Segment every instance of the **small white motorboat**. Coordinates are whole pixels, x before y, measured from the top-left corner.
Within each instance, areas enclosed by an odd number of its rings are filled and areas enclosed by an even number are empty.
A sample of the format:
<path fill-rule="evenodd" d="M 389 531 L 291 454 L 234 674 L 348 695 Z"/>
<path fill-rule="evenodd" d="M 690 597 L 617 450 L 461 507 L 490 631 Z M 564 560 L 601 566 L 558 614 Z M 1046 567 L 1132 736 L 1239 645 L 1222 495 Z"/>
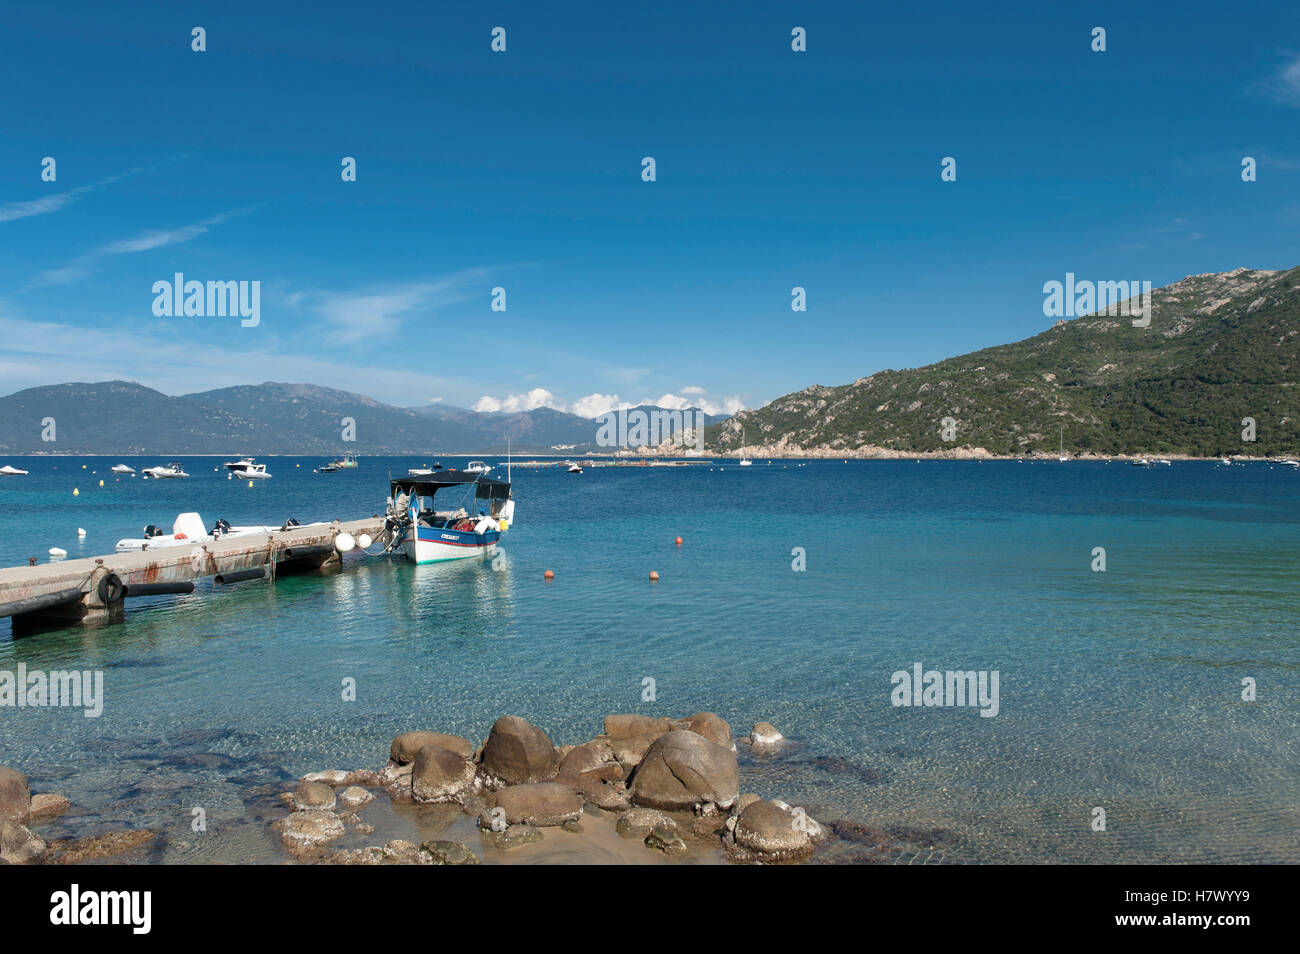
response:
<path fill-rule="evenodd" d="M 181 465 L 175 462 L 171 462 L 165 466 L 157 466 L 150 468 L 146 468 L 143 473 L 156 479 L 169 479 L 188 478 L 190 475 L 184 471 Z"/>
<path fill-rule="evenodd" d="M 427 477 L 435 474 L 442 469 L 441 463 L 435 463 L 422 468 L 412 468 L 408 469 L 408 476 L 415 477 Z"/>
<path fill-rule="evenodd" d="M 250 457 L 244 457 L 237 461 L 229 462 L 225 462 L 224 466 L 229 471 L 233 472 L 250 467 L 254 465 L 254 458 Z"/>
<path fill-rule="evenodd" d="M 10 465 L 6 465 L 0 468 L 0 475 L 7 476 L 29 475 L 29 471 L 17 468 Z"/>
<path fill-rule="evenodd" d="M 114 545 L 117 552 L 125 552 L 149 550 L 208 542 L 234 536 L 269 533 L 303 525 L 291 520 L 281 527 L 265 526 L 231 526 L 226 520 L 218 520 L 211 531 L 207 530 L 201 517 L 197 512 L 180 513 L 173 524 L 170 536 L 161 528 L 152 524 L 145 527 L 141 538 L 123 538 Z M 307 526 L 323 525 L 318 522 Z"/>
<path fill-rule="evenodd" d="M 1166 466 L 1172 466 L 1172 462 L 1168 459 L 1157 459 L 1153 462 L 1156 464 Z"/>
<path fill-rule="evenodd" d="M 272 475 L 266 469 L 266 465 L 262 464 L 250 464 L 247 466 L 233 471 L 234 476 L 243 479 L 269 479 Z"/>
<path fill-rule="evenodd" d="M 482 475 L 486 475 L 490 472 L 492 468 L 484 462 L 480 460 L 471 460 L 464 469 L 464 473 Z"/>
<path fill-rule="evenodd" d="M 124 464 L 116 464 L 111 469 L 111 473 L 124 474 L 133 474 L 136 472 L 134 468 Z"/>
<path fill-rule="evenodd" d="M 570 462 L 566 472 L 573 474 L 582 474 L 583 472 L 581 465 L 575 462 Z"/>
<path fill-rule="evenodd" d="M 1130 465 L 1140 467 L 1151 467 L 1151 462 L 1143 458 L 1135 458 L 1129 461 Z"/>

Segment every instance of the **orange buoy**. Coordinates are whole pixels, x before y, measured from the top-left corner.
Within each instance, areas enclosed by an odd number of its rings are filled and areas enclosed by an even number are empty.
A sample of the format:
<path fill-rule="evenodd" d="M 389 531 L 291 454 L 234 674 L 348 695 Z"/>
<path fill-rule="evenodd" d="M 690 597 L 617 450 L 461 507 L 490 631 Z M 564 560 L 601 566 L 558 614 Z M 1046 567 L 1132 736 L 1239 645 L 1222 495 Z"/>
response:
<path fill-rule="evenodd" d="M 682 546 L 683 541 L 681 536 L 677 536 L 675 540 L 675 545 L 679 547 Z"/>
<path fill-rule="evenodd" d="M 649 577 L 650 581 L 654 582 L 659 580 L 659 574 L 655 571 L 650 571 Z"/>
<path fill-rule="evenodd" d="M 554 572 L 551 570 L 546 570 L 544 574 L 544 579 L 550 580 L 554 578 Z"/>

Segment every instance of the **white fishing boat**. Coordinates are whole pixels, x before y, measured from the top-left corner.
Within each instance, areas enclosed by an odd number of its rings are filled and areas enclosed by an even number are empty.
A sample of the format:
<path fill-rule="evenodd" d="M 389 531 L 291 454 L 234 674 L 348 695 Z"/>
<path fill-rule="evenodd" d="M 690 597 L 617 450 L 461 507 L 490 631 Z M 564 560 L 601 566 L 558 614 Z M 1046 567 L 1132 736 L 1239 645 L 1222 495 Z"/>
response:
<path fill-rule="evenodd" d="M 0 468 L 0 475 L 7 476 L 12 476 L 29 475 L 28 471 L 14 467 L 10 465 L 6 465 Z"/>
<path fill-rule="evenodd" d="M 207 530 L 201 517 L 197 512 L 186 512 L 178 515 L 172 526 L 172 532 L 169 536 L 162 528 L 152 524 L 145 527 L 141 538 L 123 538 L 114 545 L 117 552 L 153 550 L 174 546 L 190 545 L 244 535 L 269 533 L 303 525 L 292 519 L 280 526 L 233 526 L 225 520 L 218 520 L 211 531 Z M 322 521 L 308 526 L 324 525 Z"/>
<path fill-rule="evenodd" d="M 1168 466 L 1172 466 L 1172 461 L 1168 459 L 1157 459 L 1153 462 L 1158 465 Z"/>
<path fill-rule="evenodd" d="M 386 551 L 399 550 L 415 564 L 436 563 L 494 553 L 500 540 L 513 520 L 514 505 L 509 482 L 466 471 L 446 470 L 432 477 L 410 477 L 391 480 L 386 522 L 389 539 Z M 445 501 L 450 501 L 445 510 L 436 508 Z"/>
<path fill-rule="evenodd" d="M 266 465 L 262 464 L 251 464 L 247 466 L 233 471 L 234 476 L 243 479 L 269 479 L 272 475 L 266 469 Z"/>
<path fill-rule="evenodd" d="M 439 461 L 421 468 L 412 468 L 408 469 L 408 476 L 415 477 L 427 477 L 435 474 L 443 468 Z"/>
<path fill-rule="evenodd" d="M 224 465 L 228 471 L 233 472 L 248 468 L 254 465 L 254 458 L 250 457 L 244 457 L 237 461 L 227 462 Z"/>
<path fill-rule="evenodd" d="M 1130 460 L 1129 465 L 1141 467 L 1151 467 L 1151 462 L 1143 458 L 1135 458 Z"/>
<path fill-rule="evenodd" d="M 181 465 L 175 462 L 172 462 L 164 466 L 157 466 L 150 468 L 146 468 L 142 473 L 155 479 L 171 479 L 188 478 L 190 475 L 184 471 Z"/>
<path fill-rule="evenodd" d="M 122 474 L 133 474 L 136 472 L 134 468 L 124 464 L 116 464 L 111 469 L 111 473 Z"/>
<path fill-rule="evenodd" d="M 464 469 L 464 473 L 482 475 L 487 475 L 493 469 L 483 461 L 479 460 L 471 460 Z"/>
<path fill-rule="evenodd" d="M 582 474 L 583 472 L 581 465 L 575 462 L 570 462 L 566 472 L 573 474 Z"/>
<path fill-rule="evenodd" d="M 353 455 L 345 455 L 342 457 L 336 458 L 331 462 L 330 466 L 337 470 L 340 469 L 354 469 L 358 467 L 358 459 Z"/>

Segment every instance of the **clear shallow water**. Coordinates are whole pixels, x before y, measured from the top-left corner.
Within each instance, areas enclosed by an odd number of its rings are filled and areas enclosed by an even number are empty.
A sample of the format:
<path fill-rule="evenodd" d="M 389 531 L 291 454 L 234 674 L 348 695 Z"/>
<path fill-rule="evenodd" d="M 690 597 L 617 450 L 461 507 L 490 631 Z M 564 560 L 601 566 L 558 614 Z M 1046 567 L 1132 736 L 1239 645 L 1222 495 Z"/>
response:
<path fill-rule="evenodd" d="M 124 625 L 50 632 L 12 642 L 0 622 L 0 669 L 104 669 L 106 709 L 98 720 L 70 710 L 0 709 L 0 762 L 27 771 L 35 790 L 63 792 L 78 806 L 62 827 L 78 832 L 88 816 L 164 830 L 154 860 L 282 860 L 267 822 L 282 813 L 274 796 L 306 770 L 381 766 L 394 733 L 428 727 L 482 739 L 496 716 L 510 711 L 539 723 L 560 743 L 590 739 L 608 711 L 682 715 L 712 708 L 742 736 L 756 719 L 772 720 L 793 742 L 782 757 L 757 761 L 742 750 L 742 788 L 806 806 L 815 817 L 941 831 L 917 860 L 1099 862 L 1300 861 L 1300 653 L 1295 629 L 1300 607 L 1300 474 L 1262 464 L 1225 468 L 1195 462 L 1145 470 L 1118 463 L 832 462 L 689 468 L 514 470 L 518 511 L 499 571 L 480 561 L 421 567 L 384 559 L 353 562 L 341 573 L 130 602 Z M 268 458 L 274 480 L 248 485 L 213 472 L 221 460 L 185 458 L 190 481 L 113 480 L 110 458 L 12 459 L 32 476 L 0 479 L 0 565 L 17 565 L 57 544 L 74 556 L 109 553 L 115 541 L 189 509 L 238 524 L 355 517 L 381 507 L 388 477 L 424 460 L 366 459 L 357 472 L 315 476 L 316 458 Z M 891 675 L 912 667 L 1000 671 L 1000 715 L 981 719 L 975 709 L 891 707 Z M 208 810 L 209 834 L 190 832 L 192 807 Z M 1259 702 L 1240 701 L 1242 677 L 1258 680 Z M 1089 830 L 1092 807 L 1107 809 L 1108 832 Z M 1090 571 L 1094 546 L 1107 548 L 1107 573 Z M 657 702 L 641 702 L 642 678 L 656 679 Z M 357 679 L 358 701 L 341 701 L 343 678 Z M 807 571 L 791 571 L 792 547 L 806 549 Z"/>

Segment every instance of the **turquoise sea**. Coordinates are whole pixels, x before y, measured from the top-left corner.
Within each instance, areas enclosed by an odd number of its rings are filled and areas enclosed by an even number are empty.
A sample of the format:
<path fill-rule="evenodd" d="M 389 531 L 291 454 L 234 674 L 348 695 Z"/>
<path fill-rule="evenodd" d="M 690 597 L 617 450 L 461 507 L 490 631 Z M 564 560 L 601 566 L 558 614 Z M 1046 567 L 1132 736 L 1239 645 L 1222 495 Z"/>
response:
<path fill-rule="evenodd" d="M 350 557 L 343 572 L 129 601 L 122 625 L 55 630 L 14 641 L 0 620 L 0 669 L 103 669 L 106 707 L 97 720 L 70 709 L 0 709 L 0 762 L 28 773 L 34 790 L 65 793 L 76 807 L 61 825 L 153 827 L 163 832 L 150 861 L 280 861 L 274 796 L 307 770 L 382 766 L 393 734 L 422 727 L 483 739 L 498 714 L 522 714 L 563 743 L 590 739 L 607 712 L 638 711 L 675 716 L 713 709 L 742 736 L 756 720 L 772 721 L 791 741 L 779 757 L 755 760 L 742 746 L 742 789 L 805 806 L 814 817 L 929 832 L 906 860 L 965 862 L 1300 862 L 1300 472 L 1263 463 L 1224 467 L 1194 461 L 1147 469 L 1107 462 L 759 461 L 749 469 L 726 462 L 698 467 L 513 470 L 517 511 L 500 560 L 414 567 L 398 559 Z M 168 527 L 183 509 L 243 524 L 358 517 L 382 510 L 388 478 L 426 460 L 365 458 L 357 471 L 313 475 L 318 458 L 267 458 L 272 481 L 227 481 L 217 458 L 184 458 L 189 481 L 117 480 L 108 469 L 121 458 L 13 458 L 30 476 L 0 478 L 0 565 L 15 566 L 58 545 L 74 556 L 102 554 L 149 522 Z M 1000 713 L 983 719 L 976 708 L 893 707 L 891 674 L 918 664 L 937 670 L 997 670 Z M 191 809 L 206 809 L 209 835 L 191 833 Z M 1093 572 L 1093 548 L 1105 547 L 1107 571 Z M 1095 807 L 1106 809 L 1106 832 L 1090 828 Z M 1245 678 L 1256 681 L 1257 701 L 1241 700 Z M 342 700 L 346 678 L 356 679 L 357 701 Z M 641 701 L 645 678 L 654 679 L 655 701 Z M 800 547 L 807 569 L 791 568 Z"/>

